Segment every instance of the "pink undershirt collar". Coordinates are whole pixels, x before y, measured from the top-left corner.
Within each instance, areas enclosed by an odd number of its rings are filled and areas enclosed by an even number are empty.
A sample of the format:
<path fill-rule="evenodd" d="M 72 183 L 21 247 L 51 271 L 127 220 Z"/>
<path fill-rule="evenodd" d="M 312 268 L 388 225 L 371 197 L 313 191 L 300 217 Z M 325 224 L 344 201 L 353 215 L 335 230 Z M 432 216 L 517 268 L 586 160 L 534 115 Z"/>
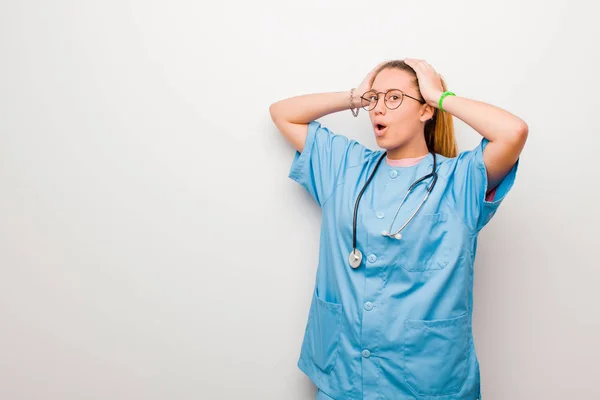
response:
<path fill-rule="evenodd" d="M 398 167 L 405 167 L 412 166 L 417 164 L 424 158 L 429 154 L 427 154 L 422 156 L 413 158 L 391 159 L 389 159 L 386 155 L 386 163 L 391 166 Z"/>

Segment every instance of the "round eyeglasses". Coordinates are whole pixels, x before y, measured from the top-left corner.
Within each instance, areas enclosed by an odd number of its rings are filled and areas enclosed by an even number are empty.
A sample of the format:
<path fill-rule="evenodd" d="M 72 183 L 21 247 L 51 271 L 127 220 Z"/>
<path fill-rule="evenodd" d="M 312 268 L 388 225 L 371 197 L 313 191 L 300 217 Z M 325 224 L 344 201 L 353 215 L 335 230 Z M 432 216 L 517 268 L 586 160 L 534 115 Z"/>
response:
<path fill-rule="evenodd" d="M 370 90 L 366 92 L 360 97 L 361 101 L 361 107 L 367 111 L 373 110 L 376 106 L 378 102 L 379 98 L 378 94 L 384 94 L 384 103 L 387 108 L 391 110 L 397 109 L 401 105 L 403 101 L 404 97 L 408 97 L 417 101 L 423 104 L 427 103 L 425 101 L 411 96 L 398 89 L 391 89 L 386 92 L 378 92 L 374 90 Z"/>

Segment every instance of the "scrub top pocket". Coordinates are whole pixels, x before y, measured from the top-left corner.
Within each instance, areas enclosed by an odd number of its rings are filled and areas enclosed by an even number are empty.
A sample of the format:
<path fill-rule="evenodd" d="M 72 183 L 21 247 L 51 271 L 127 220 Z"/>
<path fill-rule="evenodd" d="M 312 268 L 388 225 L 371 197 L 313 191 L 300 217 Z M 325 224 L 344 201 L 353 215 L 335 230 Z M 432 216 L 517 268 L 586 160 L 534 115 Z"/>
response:
<path fill-rule="evenodd" d="M 336 363 L 338 350 L 338 344 L 341 330 L 342 314 L 342 305 L 337 303 L 328 302 L 320 298 L 315 287 L 309 318 L 309 326 L 307 331 L 308 337 L 308 346 L 314 362 L 323 372 L 330 372 Z"/>
<path fill-rule="evenodd" d="M 460 391 L 467 377 L 469 353 L 471 349 L 470 330 L 470 315 L 466 313 L 461 316 L 449 319 L 427 320 L 405 320 L 404 327 L 404 344 L 403 348 L 404 364 L 404 372 L 406 384 L 418 395 L 435 396 L 443 396 L 456 394 Z"/>
<path fill-rule="evenodd" d="M 399 253 L 398 258 L 400 266 L 406 270 L 412 272 L 444 269 L 450 260 L 446 224 L 448 217 L 448 213 L 440 212 L 442 213 L 416 215 L 414 219 L 409 223 L 403 232 L 403 236 L 399 243 Z"/>

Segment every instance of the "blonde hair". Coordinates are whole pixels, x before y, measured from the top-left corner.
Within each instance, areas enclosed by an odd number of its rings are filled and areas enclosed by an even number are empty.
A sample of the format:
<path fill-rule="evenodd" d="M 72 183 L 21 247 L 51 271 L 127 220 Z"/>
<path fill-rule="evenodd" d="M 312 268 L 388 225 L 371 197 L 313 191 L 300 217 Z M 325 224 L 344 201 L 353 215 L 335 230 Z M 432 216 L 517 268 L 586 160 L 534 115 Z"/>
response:
<path fill-rule="evenodd" d="M 431 120 L 426 121 L 424 129 L 425 140 L 429 151 L 433 151 L 446 157 L 452 158 L 458 156 L 458 148 L 454 132 L 454 128 L 452 115 L 435 107 L 434 114 Z M 419 90 L 418 78 L 414 70 L 402 60 L 392 60 L 380 66 L 374 73 L 370 83 L 372 85 L 376 77 L 382 70 L 390 68 L 398 69 L 409 73 L 414 77 L 413 84 Z M 443 90 L 446 91 L 447 87 L 444 80 L 440 75 L 440 78 Z"/>

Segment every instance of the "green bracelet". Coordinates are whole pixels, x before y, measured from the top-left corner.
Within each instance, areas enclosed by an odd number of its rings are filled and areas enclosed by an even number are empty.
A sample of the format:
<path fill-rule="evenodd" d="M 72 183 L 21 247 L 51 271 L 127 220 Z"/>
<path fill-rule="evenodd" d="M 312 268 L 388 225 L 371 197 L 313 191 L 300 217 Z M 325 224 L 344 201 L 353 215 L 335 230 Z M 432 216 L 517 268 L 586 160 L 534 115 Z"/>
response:
<path fill-rule="evenodd" d="M 441 111 L 445 111 L 442 107 L 442 103 L 445 97 L 449 95 L 454 96 L 456 96 L 453 92 L 449 91 L 445 91 L 441 96 L 439 102 L 439 108 Z"/>

